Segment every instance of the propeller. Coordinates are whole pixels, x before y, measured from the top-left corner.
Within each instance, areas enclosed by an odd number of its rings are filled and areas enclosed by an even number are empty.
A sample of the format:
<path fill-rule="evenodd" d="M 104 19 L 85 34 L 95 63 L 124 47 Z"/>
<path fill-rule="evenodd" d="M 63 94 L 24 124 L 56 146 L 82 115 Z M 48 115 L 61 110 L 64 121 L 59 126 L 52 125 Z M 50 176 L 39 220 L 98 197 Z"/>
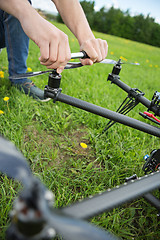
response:
<path fill-rule="evenodd" d="M 33 176 L 29 167 L 24 157 L 16 148 L 13 144 L 2 137 L 0 137 L 0 171 L 5 174 L 9 177 L 16 179 L 22 182 L 24 186 L 24 189 L 17 200 L 13 213 L 14 215 L 13 219 L 12 227 L 15 226 L 14 234 L 17 234 L 17 240 L 20 235 L 25 237 L 20 239 L 41 239 L 40 237 L 41 233 L 38 232 L 38 238 L 32 235 L 28 236 L 24 235 L 29 232 L 36 231 L 34 227 L 32 230 L 32 223 L 37 225 L 45 222 L 45 232 L 47 227 L 50 228 L 55 229 L 58 235 L 62 236 L 65 240 L 98 240 L 114 240 L 118 239 L 111 234 L 87 222 L 69 216 L 58 209 L 53 208 L 52 211 L 47 196 L 48 191 L 40 181 Z M 36 228 L 43 232 L 43 236 L 44 238 L 44 233 L 41 226 L 41 228 Z M 32 211 L 32 215 L 26 213 Z M 35 211 L 35 216 L 33 213 L 33 208 Z M 30 226 L 31 230 L 26 227 Z"/>
<path fill-rule="evenodd" d="M 110 64 L 116 64 L 117 62 L 117 61 L 110 59 L 105 59 L 103 60 L 99 63 Z M 137 65 L 141 65 L 137 62 L 134 63 L 130 62 L 122 62 L 119 64 L 126 64 Z"/>
<path fill-rule="evenodd" d="M 66 240 L 98 240 L 96 239 L 103 240 L 118 240 L 118 238 L 117 238 L 108 232 L 105 231 L 85 221 L 80 220 L 75 218 L 72 218 L 66 215 L 62 214 L 61 210 L 52 212 L 52 214 L 51 215 L 49 211 L 46 215 L 47 210 L 46 208 L 45 215 L 50 223 L 51 227 L 53 227 L 59 235 L 60 235 Z"/>
<path fill-rule="evenodd" d="M 0 137 L 0 171 L 8 176 L 8 177 L 19 180 L 21 182 L 25 185 L 27 184 L 27 178 L 30 178 L 32 174 L 30 169 L 25 159 L 21 153 L 17 151 L 16 147 L 10 142 L 5 139 L 6 138 Z"/>
<path fill-rule="evenodd" d="M 55 70 L 53 69 L 51 70 L 41 71 L 33 72 L 29 72 L 21 74 L 17 74 L 9 77 L 9 79 L 14 80 L 22 79 L 25 78 L 29 78 L 41 75 L 48 73 L 51 73 Z M 64 69 L 67 70 L 65 69 L 70 69 L 82 67 L 83 65 L 79 62 L 75 62 L 71 63 L 67 63 L 67 64 Z"/>
<path fill-rule="evenodd" d="M 42 75 L 46 73 L 51 73 L 55 70 L 51 69 L 53 70 L 40 71 L 34 72 L 30 72 L 21 74 L 17 74 L 9 77 L 10 80 L 16 80 L 20 79 L 33 77 L 36 76 Z M 68 62 L 65 67 L 64 69 L 66 70 L 67 69 L 71 69 L 78 68 L 83 66 L 85 65 L 83 65 L 79 62 Z M 81 51 L 83 52 L 73 53 L 71 55 L 71 59 L 81 58 L 82 59 L 89 58 L 89 57 L 86 53 L 85 51 Z M 105 59 L 98 63 L 109 64 L 116 64 L 117 62 L 117 61 L 110 59 Z M 140 65 L 139 63 L 122 62 L 121 63 L 121 64 L 125 64 Z"/>

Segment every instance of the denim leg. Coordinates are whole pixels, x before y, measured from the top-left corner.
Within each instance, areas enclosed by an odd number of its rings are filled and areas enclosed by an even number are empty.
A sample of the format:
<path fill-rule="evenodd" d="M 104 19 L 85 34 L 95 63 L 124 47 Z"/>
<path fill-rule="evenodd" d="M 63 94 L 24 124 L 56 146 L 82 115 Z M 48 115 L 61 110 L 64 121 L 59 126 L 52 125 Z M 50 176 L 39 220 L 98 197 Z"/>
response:
<path fill-rule="evenodd" d="M 26 73 L 27 69 L 27 65 L 26 63 L 28 55 L 29 43 L 29 39 L 27 35 L 24 32 L 18 19 L 7 13 L 1 10 L 0 11 L 0 35 L 3 29 L 2 40 L 0 36 L 0 44 L 3 43 L 2 46 L 7 48 L 8 59 L 9 67 L 9 76 L 16 74 Z M 15 83 L 22 82 L 26 80 L 27 79 L 23 79 L 19 80 L 13 82 Z M 29 0 L 28 1 L 31 3 L 31 1 Z M 1 11 L 2 12 L 4 13 L 2 15 Z"/>
<path fill-rule="evenodd" d="M 18 19 L 9 14 L 5 13 L 4 27 L 5 33 L 5 44 L 7 48 L 8 59 L 9 65 L 9 74 L 10 76 L 16 74 L 25 73 L 27 69 L 26 61 L 28 56 L 29 40 L 28 36 L 25 34 Z"/>
<path fill-rule="evenodd" d="M 4 11 L 3 12 L 0 8 L 0 48 L 4 48 L 5 46 L 5 34 L 3 21 Z"/>

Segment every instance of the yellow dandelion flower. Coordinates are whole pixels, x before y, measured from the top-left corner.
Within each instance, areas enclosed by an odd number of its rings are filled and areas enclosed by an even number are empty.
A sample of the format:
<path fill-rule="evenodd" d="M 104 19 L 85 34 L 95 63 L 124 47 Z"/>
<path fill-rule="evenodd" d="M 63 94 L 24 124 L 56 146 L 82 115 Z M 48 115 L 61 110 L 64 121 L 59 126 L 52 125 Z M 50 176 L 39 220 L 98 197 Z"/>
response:
<path fill-rule="evenodd" d="M 4 72 L 2 71 L 0 71 L 0 78 L 4 78 Z"/>
<path fill-rule="evenodd" d="M 87 144 L 86 144 L 82 142 L 81 144 L 80 142 L 81 147 L 85 149 L 88 147 Z"/>
<path fill-rule="evenodd" d="M 8 103 L 9 97 L 4 97 L 3 99 L 7 104 L 8 111 L 10 111 L 9 108 L 8 104 L 9 105 Z"/>
<path fill-rule="evenodd" d="M 4 114 L 5 113 L 1 110 L 0 109 L 0 114 Z"/>
<path fill-rule="evenodd" d="M 154 65 L 150 64 L 149 67 L 152 67 Z"/>
<path fill-rule="evenodd" d="M 147 58 L 146 63 L 149 63 L 149 60 Z"/>
<path fill-rule="evenodd" d="M 158 65 L 155 65 L 155 68 L 158 68 Z"/>
<path fill-rule="evenodd" d="M 114 55 L 114 52 L 112 51 L 109 53 L 112 55 Z"/>
<path fill-rule="evenodd" d="M 32 72 L 32 70 L 29 66 L 27 69 L 27 71 Z"/>
<path fill-rule="evenodd" d="M 127 59 L 125 57 L 121 56 L 120 55 L 120 59 L 125 60 L 123 61 L 127 61 Z"/>
<path fill-rule="evenodd" d="M 9 99 L 9 97 L 4 97 L 3 99 L 4 101 L 8 101 Z"/>

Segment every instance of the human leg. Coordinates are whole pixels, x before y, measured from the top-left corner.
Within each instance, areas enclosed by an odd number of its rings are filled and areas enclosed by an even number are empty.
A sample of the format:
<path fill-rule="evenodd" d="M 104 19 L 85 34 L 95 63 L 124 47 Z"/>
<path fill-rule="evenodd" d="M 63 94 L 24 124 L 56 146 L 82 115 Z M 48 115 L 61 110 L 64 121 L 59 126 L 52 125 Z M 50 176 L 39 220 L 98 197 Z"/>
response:
<path fill-rule="evenodd" d="M 11 76 L 15 74 L 25 73 L 27 71 L 27 67 L 26 62 L 28 55 L 29 42 L 29 38 L 27 36 L 24 32 L 18 20 L 19 19 L 17 19 L 11 15 L 7 14 L 9 13 L 4 13 L 4 22 L 5 40 L 5 44 L 7 49 L 9 68 L 9 76 Z M 21 80 L 23 81 L 27 80 L 25 79 Z"/>
<path fill-rule="evenodd" d="M 0 8 L 0 49 L 5 47 L 5 33 L 4 29 L 3 20 L 4 10 L 3 12 Z"/>
<path fill-rule="evenodd" d="M 24 73 L 27 71 L 27 67 L 26 60 L 27 62 L 29 43 L 29 39 L 27 35 L 24 32 L 19 21 L 16 18 L 9 14 L 0 10 L 0 33 L 2 29 L 3 34 L 0 39 L 0 49 L 1 47 L 6 47 L 7 49 L 9 68 L 9 76 L 11 77 L 12 75 Z M 44 91 L 43 91 L 35 86 L 33 82 L 29 79 L 23 78 L 25 79 L 16 80 L 12 80 L 11 78 L 12 85 L 18 87 L 18 89 L 23 90 L 25 94 L 28 94 L 41 101 L 46 100 L 45 98 L 44 100 Z"/>

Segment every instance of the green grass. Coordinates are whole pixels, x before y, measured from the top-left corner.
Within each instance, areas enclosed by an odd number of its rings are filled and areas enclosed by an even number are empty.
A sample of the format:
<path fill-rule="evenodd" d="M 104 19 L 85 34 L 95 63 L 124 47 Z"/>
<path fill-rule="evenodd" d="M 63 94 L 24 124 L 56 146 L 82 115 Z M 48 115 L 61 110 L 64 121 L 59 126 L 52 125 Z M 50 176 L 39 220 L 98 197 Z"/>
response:
<path fill-rule="evenodd" d="M 7 68 L 7 56 L 4 49 L 1 54 L 0 70 L 5 71 L 5 77 L 0 79 L 0 109 L 5 113 L 0 115 L 0 132 L 15 144 L 25 156 L 32 169 L 34 174 L 51 190 L 55 193 L 56 201 L 56 207 L 64 206 L 78 200 L 105 190 L 111 188 L 124 182 L 125 178 L 135 174 L 142 177 L 143 156 L 152 150 L 159 147 L 159 139 L 149 135 L 122 125 L 118 124 L 111 128 L 107 136 L 101 134 L 108 120 L 103 118 L 67 105 L 59 102 L 55 104 L 51 101 L 47 103 L 40 103 L 12 88 L 8 79 Z M 136 87 L 145 92 L 145 96 L 150 100 L 155 90 L 160 91 L 159 87 L 160 71 L 160 49 L 155 47 L 95 32 L 94 36 L 108 40 L 109 49 L 108 58 L 112 58 L 117 61 L 120 56 L 125 57 L 130 62 L 139 62 L 141 66 L 123 65 L 121 73 L 121 80 L 132 87 Z M 67 70 L 63 72 L 61 85 L 63 94 L 64 93 L 112 110 L 116 110 L 127 94 L 114 85 L 111 85 L 107 80 L 108 73 L 112 71 L 112 65 L 95 64 L 94 66 L 86 66 L 82 68 L 74 70 Z M 159 239 L 160 234 L 159 225 L 159 220 L 157 216 L 157 211 L 143 199 L 139 199 L 96 217 L 92 219 L 94 223 L 114 233 L 118 236 L 124 239 Z M 5 177 L 1 177 L 0 196 L 0 208 L 1 212 L 0 221 L 0 239 L 4 239 L 4 233 L 9 222 L 9 213 L 12 208 L 13 201 L 21 188 L 19 183 L 9 180 Z M 39 48 L 31 41 L 27 67 L 31 67 L 33 71 L 44 70 L 46 69 L 38 63 L 39 54 Z M 63 24 L 53 23 L 68 34 L 72 52 L 79 52 L 79 47 L 76 39 Z M 47 75 L 32 78 L 36 85 L 43 89 L 47 82 Z M 146 110 L 142 105 L 138 105 L 129 115 L 129 116 L 142 120 L 137 112 Z M 84 141 L 89 147 L 86 149 L 82 149 L 79 144 Z M 2 99 L 6 96 L 10 98 L 8 104 Z"/>

